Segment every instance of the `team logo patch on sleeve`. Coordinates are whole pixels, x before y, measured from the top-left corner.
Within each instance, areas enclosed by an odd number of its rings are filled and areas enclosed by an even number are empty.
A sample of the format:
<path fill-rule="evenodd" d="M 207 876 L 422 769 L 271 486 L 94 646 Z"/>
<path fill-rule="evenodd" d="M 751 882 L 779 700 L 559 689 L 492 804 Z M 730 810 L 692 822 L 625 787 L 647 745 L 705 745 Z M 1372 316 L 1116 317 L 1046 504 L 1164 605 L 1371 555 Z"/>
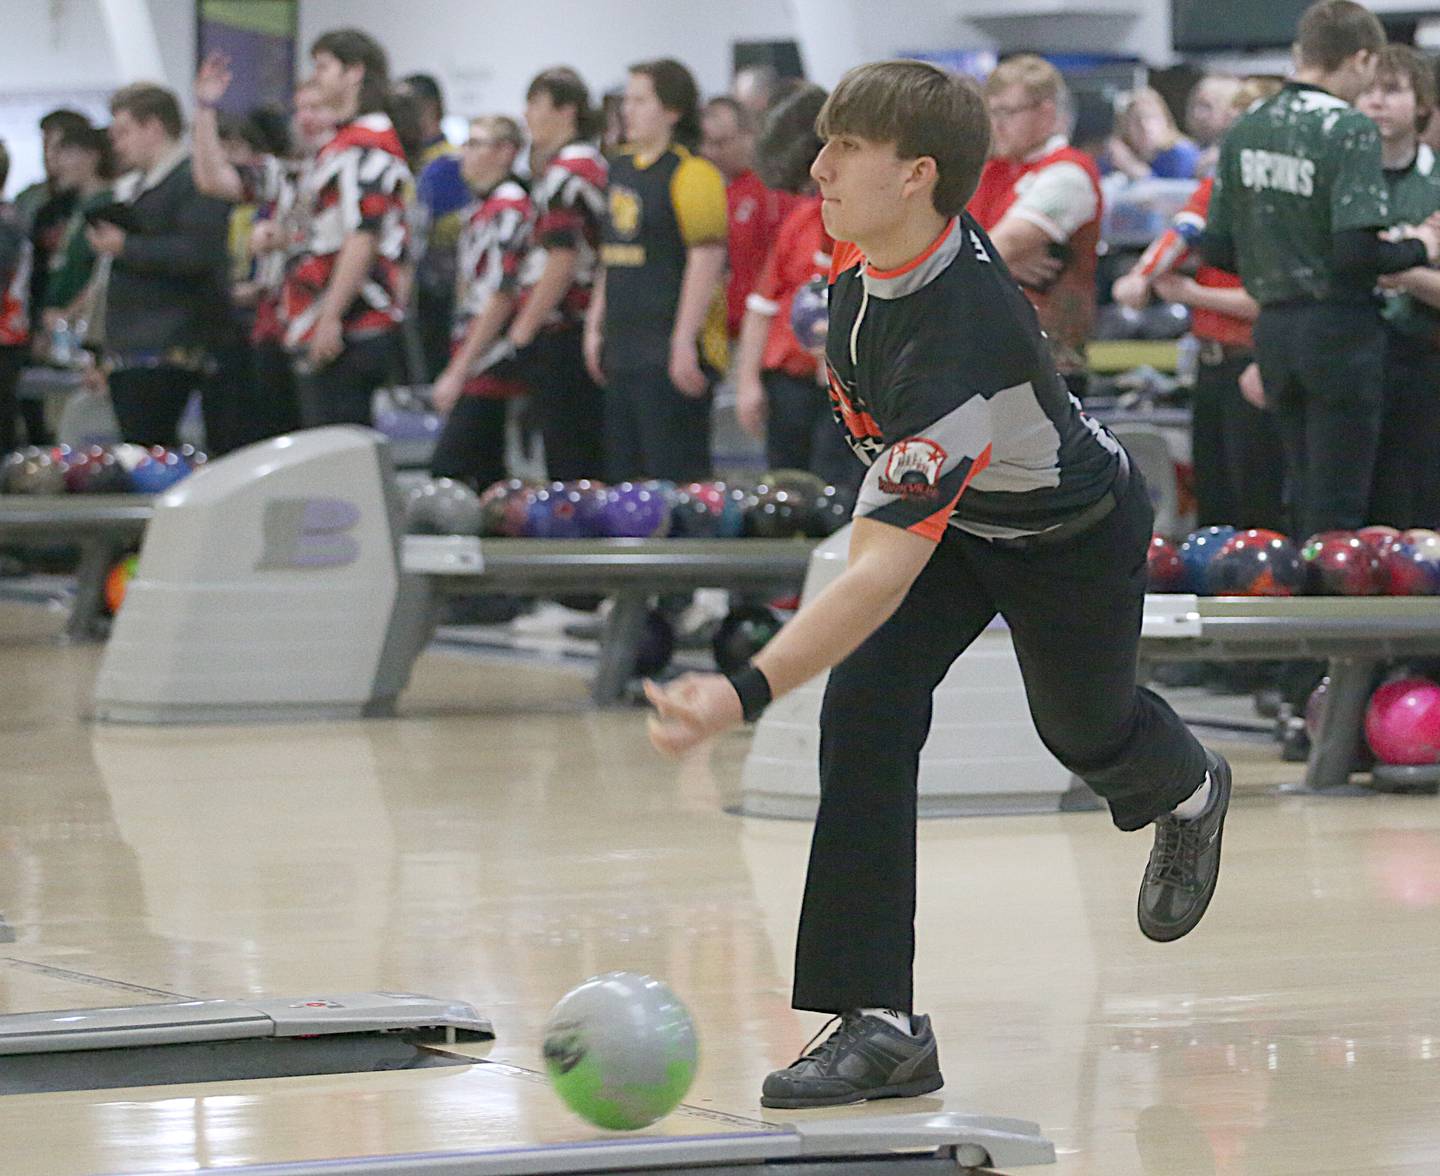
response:
<path fill-rule="evenodd" d="M 908 498 L 933 497 L 938 494 L 938 485 L 947 453 L 941 446 L 928 438 L 912 437 L 897 442 L 890 448 L 883 473 L 878 481 L 879 488 L 885 493 Z"/>

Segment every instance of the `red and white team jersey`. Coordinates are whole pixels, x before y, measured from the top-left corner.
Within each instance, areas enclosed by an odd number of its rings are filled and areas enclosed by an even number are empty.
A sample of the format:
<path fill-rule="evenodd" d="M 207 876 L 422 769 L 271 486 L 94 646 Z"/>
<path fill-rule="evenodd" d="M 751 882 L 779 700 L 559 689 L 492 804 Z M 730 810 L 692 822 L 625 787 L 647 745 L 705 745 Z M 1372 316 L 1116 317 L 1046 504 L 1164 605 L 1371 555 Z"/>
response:
<path fill-rule="evenodd" d="M 259 290 L 251 336 L 252 343 L 275 342 L 284 339 L 284 325 L 281 318 L 281 300 L 287 268 L 296 257 L 298 226 L 297 206 L 300 188 L 309 162 L 264 155 L 253 165 L 239 169 L 243 202 L 254 205 L 254 222 L 273 222 L 279 226 L 285 246 L 257 255 L 252 276 Z"/>
<path fill-rule="evenodd" d="M 535 221 L 535 208 L 522 182 L 510 176 L 466 210 L 457 251 L 457 275 L 456 306 L 452 338 L 455 348 L 463 341 L 470 324 L 496 292 L 517 292 Z M 480 373 L 511 352 L 508 342 L 502 338 L 475 364 L 472 374 Z"/>
<path fill-rule="evenodd" d="M 562 148 L 534 184 L 532 195 L 536 217 L 532 247 L 521 272 L 520 285 L 524 291 L 534 287 L 543 272 L 550 249 L 571 249 L 578 255 L 574 281 L 558 311 L 555 323 L 583 324 L 597 270 L 601 229 L 606 211 L 606 194 L 609 170 L 605 158 L 593 144 L 579 140 Z"/>
<path fill-rule="evenodd" d="M 320 301 L 346 237 L 358 231 L 375 235 L 378 249 L 369 273 L 342 319 L 347 339 L 378 335 L 391 330 L 403 318 L 403 308 L 396 300 L 400 265 L 406 253 L 408 235 L 406 203 L 414 187 L 399 136 L 387 115 L 371 112 L 342 125 L 331 140 L 321 148 L 299 188 L 296 204 L 296 254 L 285 275 L 282 304 L 286 346 L 297 349 L 307 343 L 318 315 Z"/>
<path fill-rule="evenodd" d="M 13 205 L 0 206 L 0 216 L 5 222 L 0 228 L 8 237 L 6 253 L 13 253 L 13 263 L 6 266 L 5 275 L 9 279 L 0 295 L 0 346 L 19 346 L 28 343 L 30 335 L 29 312 L 29 292 L 33 254 L 31 242 L 25 237 Z"/>

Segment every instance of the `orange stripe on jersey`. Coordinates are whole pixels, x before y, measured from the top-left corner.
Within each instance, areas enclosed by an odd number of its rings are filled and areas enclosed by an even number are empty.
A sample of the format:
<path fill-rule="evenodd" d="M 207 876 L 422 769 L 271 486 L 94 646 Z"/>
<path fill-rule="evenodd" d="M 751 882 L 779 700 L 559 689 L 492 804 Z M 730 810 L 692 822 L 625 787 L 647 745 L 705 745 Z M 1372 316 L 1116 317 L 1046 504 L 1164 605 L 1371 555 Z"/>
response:
<path fill-rule="evenodd" d="M 869 413 L 857 410 L 844 391 L 834 373 L 827 368 L 830 396 L 832 404 L 839 412 L 848 432 L 856 438 L 874 437 L 879 439 L 883 434 L 876 420 Z"/>
<path fill-rule="evenodd" d="M 850 242 L 836 241 L 829 272 L 829 281 L 831 285 L 844 272 L 859 265 L 864 260 L 863 255 L 858 246 Z"/>
<path fill-rule="evenodd" d="M 897 268 L 884 271 L 876 269 L 872 264 L 867 271 L 872 277 L 883 280 L 897 278 L 913 270 L 922 264 L 936 252 L 955 229 L 958 219 L 952 217 L 945 228 L 929 246 L 919 255 Z"/>
<path fill-rule="evenodd" d="M 908 527 L 907 530 L 937 543 L 941 540 L 950 517 L 959 499 L 974 477 L 989 465 L 992 453 L 992 445 L 987 445 L 978 458 L 974 460 L 960 488 L 947 504 L 928 517 Z"/>

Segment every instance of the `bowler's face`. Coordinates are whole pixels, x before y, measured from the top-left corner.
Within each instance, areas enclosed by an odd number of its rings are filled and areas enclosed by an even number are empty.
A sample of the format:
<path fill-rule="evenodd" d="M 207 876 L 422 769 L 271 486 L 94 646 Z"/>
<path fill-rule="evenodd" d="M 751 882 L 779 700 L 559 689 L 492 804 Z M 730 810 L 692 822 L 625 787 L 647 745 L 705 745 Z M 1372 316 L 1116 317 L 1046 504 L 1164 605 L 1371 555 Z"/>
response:
<path fill-rule="evenodd" d="M 822 218 L 827 231 L 834 239 L 862 244 L 890 231 L 903 216 L 903 185 L 911 170 L 911 163 L 898 158 L 893 143 L 868 140 L 852 133 L 831 136 L 811 167 L 811 175 L 818 185 L 822 201 Z"/>

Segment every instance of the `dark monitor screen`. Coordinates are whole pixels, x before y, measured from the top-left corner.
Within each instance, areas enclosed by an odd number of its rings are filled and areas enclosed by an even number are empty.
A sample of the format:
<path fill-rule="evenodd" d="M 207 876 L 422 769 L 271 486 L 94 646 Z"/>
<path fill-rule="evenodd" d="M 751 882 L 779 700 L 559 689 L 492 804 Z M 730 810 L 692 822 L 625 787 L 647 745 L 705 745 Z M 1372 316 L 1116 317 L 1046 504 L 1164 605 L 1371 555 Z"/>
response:
<path fill-rule="evenodd" d="M 1299 18 L 1314 0 L 1172 0 L 1173 46 L 1179 52 L 1288 47 L 1294 40 Z"/>

